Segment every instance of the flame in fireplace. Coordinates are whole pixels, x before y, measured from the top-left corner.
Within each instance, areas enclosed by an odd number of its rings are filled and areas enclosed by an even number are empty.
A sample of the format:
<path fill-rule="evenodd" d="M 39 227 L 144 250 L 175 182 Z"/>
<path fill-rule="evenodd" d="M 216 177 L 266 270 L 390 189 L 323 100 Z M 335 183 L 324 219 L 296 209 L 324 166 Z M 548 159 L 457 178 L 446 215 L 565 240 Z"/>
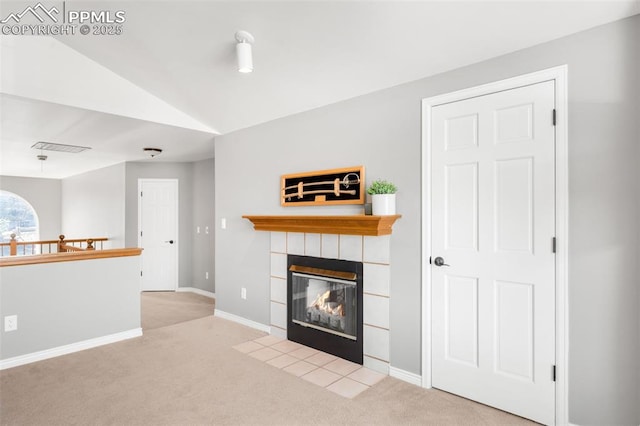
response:
<path fill-rule="evenodd" d="M 315 298 L 308 307 L 317 309 L 333 315 L 345 316 L 343 304 L 338 304 L 334 302 L 330 302 L 330 295 L 331 291 L 329 290 L 322 294 L 318 294 L 316 300 Z"/>

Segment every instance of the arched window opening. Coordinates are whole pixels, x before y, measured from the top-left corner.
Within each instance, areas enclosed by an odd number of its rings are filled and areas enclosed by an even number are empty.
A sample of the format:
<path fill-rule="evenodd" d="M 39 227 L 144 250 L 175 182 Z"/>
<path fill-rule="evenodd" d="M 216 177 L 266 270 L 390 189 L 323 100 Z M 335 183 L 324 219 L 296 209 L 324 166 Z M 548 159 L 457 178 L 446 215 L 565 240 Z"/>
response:
<path fill-rule="evenodd" d="M 0 234 L 3 242 L 10 242 L 12 233 L 16 235 L 16 241 L 39 241 L 39 222 L 37 214 L 31 204 L 16 194 L 4 190 L 0 190 Z M 2 255 L 8 255 L 8 247 L 3 247 L 7 252 Z M 38 252 L 40 245 L 35 245 Z"/>

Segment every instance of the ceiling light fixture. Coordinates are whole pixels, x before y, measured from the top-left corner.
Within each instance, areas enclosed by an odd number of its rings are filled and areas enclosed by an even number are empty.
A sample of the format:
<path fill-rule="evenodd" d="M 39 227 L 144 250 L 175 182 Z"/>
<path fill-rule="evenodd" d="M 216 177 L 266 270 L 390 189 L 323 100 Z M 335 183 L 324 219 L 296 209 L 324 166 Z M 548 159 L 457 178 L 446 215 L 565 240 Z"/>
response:
<path fill-rule="evenodd" d="M 236 49 L 238 64 L 238 71 L 242 73 L 250 73 L 253 71 L 252 50 L 252 45 L 254 42 L 254 38 L 251 34 L 246 31 L 240 30 L 235 33 L 235 38 L 237 42 Z"/>
<path fill-rule="evenodd" d="M 143 151 L 152 158 L 162 153 L 164 151 L 163 150 L 159 148 L 145 147 L 147 148 L 143 148 Z"/>
<path fill-rule="evenodd" d="M 41 154 L 37 155 L 37 159 L 40 161 L 41 167 L 41 172 L 43 172 L 43 167 L 44 161 L 46 161 L 48 157 L 48 156 L 43 154 L 41 148 Z"/>

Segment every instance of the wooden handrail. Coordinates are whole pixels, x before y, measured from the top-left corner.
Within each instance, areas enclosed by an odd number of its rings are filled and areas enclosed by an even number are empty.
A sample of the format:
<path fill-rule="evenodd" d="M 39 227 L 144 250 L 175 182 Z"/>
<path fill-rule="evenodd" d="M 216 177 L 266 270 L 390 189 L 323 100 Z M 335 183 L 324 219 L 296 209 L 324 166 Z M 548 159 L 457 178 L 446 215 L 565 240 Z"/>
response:
<path fill-rule="evenodd" d="M 17 255 L 17 241 L 15 240 L 16 234 L 14 233 L 11 234 L 10 249 L 10 255 L 13 256 Z"/>
<path fill-rule="evenodd" d="M 86 250 L 80 247 L 77 247 L 65 244 L 62 244 L 58 246 L 58 252 L 60 253 L 67 252 L 86 251 Z"/>
<path fill-rule="evenodd" d="M 137 256 L 141 254 L 143 248 L 126 248 L 122 249 L 115 249 L 95 250 L 75 252 L 67 252 L 28 256 L 16 256 L 0 258 L 0 267 L 38 264 L 60 262 L 83 260 L 118 257 Z"/>
<path fill-rule="evenodd" d="M 59 243 L 58 248 L 58 253 L 65 252 L 84 251 L 88 251 L 95 250 L 94 246 L 93 245 L 93 239 L 88 239 L 87 241 L 86 239 L 87 246 L 86 248 L 78 247 L 66 244 L 63 244 Z"/>
<path fill-rule="evenodd" d="M 58 240 L 21 241 L 15 239 L 16 235 L 11 233 L 11 240 L 6 243 L 0 243 L 0 257 L 4 254 L 4 247 L 9 247 L 9 255 L 14 256 L 18 255 L 18 247 L 22 245 L 22 254 L 27 256 L 27 246 L 31 247 L 30 254 L 35 256 L 35 247 L 39 245 L 41 254 L 44 254 L 44 246 L 48 246 L 48 253 L 52 253 L 51 245 L 55 245 L 57 252 L 88 250 L 95 250 L 96 248 L 95 243 L 100 243 L 99 247 L 102 251 L 104 242 L 110 240 L 106 237 L 99 237 L 84 239 L 65 239 L 65 235 L 60 235 Z M 86 243 L 86 248 L 81 247 Z"/>

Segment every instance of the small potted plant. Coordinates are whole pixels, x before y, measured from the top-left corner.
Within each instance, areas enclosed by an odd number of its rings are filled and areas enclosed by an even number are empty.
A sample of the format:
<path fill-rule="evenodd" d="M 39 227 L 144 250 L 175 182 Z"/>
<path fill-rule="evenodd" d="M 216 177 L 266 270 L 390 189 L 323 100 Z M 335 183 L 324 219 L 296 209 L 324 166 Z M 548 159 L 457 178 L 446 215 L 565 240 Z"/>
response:
<path fill-rule="evenodd" d="M 372 182 L 367 189 L 367 193 L 371 195 L 372 203 L 372 215 L 396 215 L 396 203 L 395 201 L 397 189 L 395 185 L 388 181 L 379 179 Z"/>

